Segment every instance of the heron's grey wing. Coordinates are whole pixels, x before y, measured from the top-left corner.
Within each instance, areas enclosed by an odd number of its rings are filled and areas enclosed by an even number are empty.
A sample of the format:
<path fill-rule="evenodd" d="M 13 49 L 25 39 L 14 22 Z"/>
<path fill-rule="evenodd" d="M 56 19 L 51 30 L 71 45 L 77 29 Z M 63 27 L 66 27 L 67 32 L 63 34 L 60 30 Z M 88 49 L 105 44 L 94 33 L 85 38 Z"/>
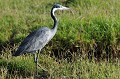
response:
<path fill-rule="evenodd" d="M 48 42 L 49 41 L 49 37 L 51 32 L 49 28 L 44 28 L 46 27 L 39 29 L 35 35 L 34 36 L 34 37 L 31 42 L 30 45 L 26 50 L 26 52 L 31 52 L 36 51 L 43 48 Z"/>
<path fill-rule="evenodd" d="M 50 33 L 49 34 L 50 30 L 50 29 L 43 27 L 45 28 L 41 28 L 31 33 L 26 37 L 17 50 L 14 55 L 15 56 L 17 56 L 26 52 L 34 52 L 40 49 L 42 49 L 43 46 L 44 48 L 44 44 L 45 46 L 48 41 L 48 38 L 46 37 L 48 37 Z"/>
<path fill-rule="evenodd" d="M 14 56 L 18 56 L 25 52 L 26 48 L 29 46 L 30 42 L 30 40 L 31 42 L 33 38 L 37 31 L 34 31 L 32 32 L 23 40 L 15 53 L 15 54 L 12 55 Z"/>

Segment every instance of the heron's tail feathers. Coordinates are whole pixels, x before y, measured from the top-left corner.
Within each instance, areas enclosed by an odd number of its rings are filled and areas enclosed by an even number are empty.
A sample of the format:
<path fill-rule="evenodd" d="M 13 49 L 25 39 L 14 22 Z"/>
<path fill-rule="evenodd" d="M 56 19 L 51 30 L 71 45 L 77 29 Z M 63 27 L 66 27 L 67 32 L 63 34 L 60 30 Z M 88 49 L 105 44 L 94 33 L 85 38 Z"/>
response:
<path fill-rule="evenodd" d="M 22 54 L 23 54 L 24 50 L 22 48 L 18 48 L 17 51 L 11 56 L 18 56 Z"/>
<path fill-rule="evenodd" d="M 19 56 L 20 54 L 16 52 L 11 56 Z"/>

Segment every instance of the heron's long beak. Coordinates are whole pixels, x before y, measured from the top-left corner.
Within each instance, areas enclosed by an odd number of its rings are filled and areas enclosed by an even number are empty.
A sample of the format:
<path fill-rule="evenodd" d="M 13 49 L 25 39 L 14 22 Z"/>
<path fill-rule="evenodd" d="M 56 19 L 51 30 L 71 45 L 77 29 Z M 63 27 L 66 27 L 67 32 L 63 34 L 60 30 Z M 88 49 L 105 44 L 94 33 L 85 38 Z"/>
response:
<path fill-rule="evenodd" d="M 63 6 L 62 5 L 61 10 L 68 10 L 69 8 Z"/>
<path fill-rule="evenodd" d="M 66 10 L 71 9 L 63 6 L 62 7 L 63 10 Z"/>

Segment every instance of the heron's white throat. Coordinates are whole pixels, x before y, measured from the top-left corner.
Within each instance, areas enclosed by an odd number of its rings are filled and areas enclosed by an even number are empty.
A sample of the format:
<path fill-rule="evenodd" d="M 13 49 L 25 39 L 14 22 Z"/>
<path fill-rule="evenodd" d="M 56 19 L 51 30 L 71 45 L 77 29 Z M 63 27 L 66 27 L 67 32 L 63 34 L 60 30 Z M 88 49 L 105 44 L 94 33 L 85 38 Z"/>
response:
<path fill-rule="evenodd" d="M 55 17 L 55 14 L 54 14 L 57 9 L 58 11 L 58 8 L 54 8 L 52 11 L 52 13 Z"/>

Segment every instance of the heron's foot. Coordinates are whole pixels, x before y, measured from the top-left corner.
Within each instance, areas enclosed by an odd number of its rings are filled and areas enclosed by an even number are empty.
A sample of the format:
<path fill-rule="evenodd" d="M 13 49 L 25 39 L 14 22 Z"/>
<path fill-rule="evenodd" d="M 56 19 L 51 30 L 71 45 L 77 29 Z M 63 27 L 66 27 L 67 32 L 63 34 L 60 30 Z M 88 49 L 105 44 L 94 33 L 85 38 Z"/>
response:
<path fill-rule="evenodd" d="M 36 75 L 35 74 L 34 79 L 48 79 L 50 75 L 48 72 L 48 71 L 43 70 L 38 74 L 40 75 Z"/>
<path fill-rule="evenodd" d="M 41 68 L 37 68 L 36 73 L 34 77 L 34 79 L 49 79 L 46 77 L 50 77 L 49 76 L 48 70 L 44 68 L 39 64 L 37 63 L 36 65 Z"/>

